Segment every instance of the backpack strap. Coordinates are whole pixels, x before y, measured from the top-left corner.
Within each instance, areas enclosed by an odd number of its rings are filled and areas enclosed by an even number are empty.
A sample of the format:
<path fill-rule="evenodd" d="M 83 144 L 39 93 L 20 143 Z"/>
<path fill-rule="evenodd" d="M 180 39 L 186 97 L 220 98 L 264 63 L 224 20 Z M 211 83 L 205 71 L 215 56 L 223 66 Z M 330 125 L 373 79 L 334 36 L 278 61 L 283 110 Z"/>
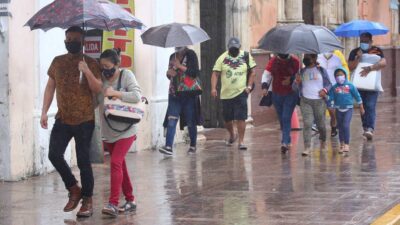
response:
<path fill-rule="evenodd" d="M 249 59 L 249 52 L 245 51 L 244 54 L 244 58 L 247 66 L 247 70 L 250 70 Z"/>
<path fill-rule="evenodd" d="M 121 84 L 122 82 L 122 78 L 124 71 L 125 70 L 121 70 L 119 78 L 118 77 L 117 91 L 121 91 L 120 90 L 122 86 Z"/>

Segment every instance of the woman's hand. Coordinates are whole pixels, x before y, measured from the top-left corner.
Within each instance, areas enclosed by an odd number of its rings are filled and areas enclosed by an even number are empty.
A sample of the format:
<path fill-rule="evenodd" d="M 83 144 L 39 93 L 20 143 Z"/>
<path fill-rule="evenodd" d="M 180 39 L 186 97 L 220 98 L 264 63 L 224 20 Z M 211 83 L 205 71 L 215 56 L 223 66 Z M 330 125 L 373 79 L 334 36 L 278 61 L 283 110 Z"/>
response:
<path fill-rule="evenodd" d="M 172 68 L 167 71 L 167 75 L 170 77 L 175 77 L 177 74 L 177 72 L 173 69 Z"/>
<path fill-rule="evenodd" d="M 302 78 L 301 78 L 300 74 L 296 74 L 295 82 L 298 84 L 300 84 L 302 82 Z"/>
<path fill-rule="evenodd" d="M 107 97 L 116 97 L 116 92 L 118 91 L 116 91 L 111 87 L 109 87 L 105 89 L 104 92 L 104 96 Z"/>
<path fill-rule="evenodd" d="M 327 93 L 323 90 L 321 90 L 319 91 L 319 95 L 321 98 L 325 98 L 327 95 Z"/>

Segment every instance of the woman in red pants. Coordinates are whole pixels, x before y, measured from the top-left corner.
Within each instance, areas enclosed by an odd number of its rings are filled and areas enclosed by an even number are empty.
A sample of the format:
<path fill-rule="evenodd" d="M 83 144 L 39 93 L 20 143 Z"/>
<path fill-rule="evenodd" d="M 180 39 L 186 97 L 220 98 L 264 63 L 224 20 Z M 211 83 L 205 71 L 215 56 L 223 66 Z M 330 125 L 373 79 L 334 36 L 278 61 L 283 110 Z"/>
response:
<path fill-rule="evenodd" d="M 136 126 L 108 119 L 104 116 L 100 116 L 101 118 L 103 143 L 110 153 L 111 157 L 110 162 L 111 166 L 111 187 L 109 201 L 102 210 L 102 213 L 110 216 L 117 217 L 120 212 L 132 211 L 136 209 L 135 199 L 132 186 L 125 161 L 125 157 L 136 138 Z M 108 49 L 103 52 L 100 57 L 100 63 L 102 68 L 103 82 L 103 93 L 105 98 L 119 99 L 124 102 L 135 103 L 141 101 L 141 90 L 132 71 L 126 69 L 120 70 L 120 50 Z M 118 207 L 121 189 L 127 202 L 123 205 Z M 100 101 L 100 112 L 104 112 L 104 102 Z"/>

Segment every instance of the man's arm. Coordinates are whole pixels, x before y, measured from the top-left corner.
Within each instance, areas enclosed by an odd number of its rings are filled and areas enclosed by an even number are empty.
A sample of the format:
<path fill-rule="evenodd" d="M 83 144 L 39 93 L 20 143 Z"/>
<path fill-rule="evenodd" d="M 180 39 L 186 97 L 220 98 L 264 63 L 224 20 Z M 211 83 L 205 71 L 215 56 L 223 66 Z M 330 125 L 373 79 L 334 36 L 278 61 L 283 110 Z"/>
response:
<path fill-rule="evenodd" d="M 220 72 L 217 71 L 213 71 L 211 78 L 211 96 L 215 98 L 216 96 L 217 98 L 217 90 L 216 88 L 217 84 L 219 75 L 220 77 Z"/>
<path fill-rule="evenodd" d="M 92 71 L 90 70 L 86 62 L 82 61 L 79 64 L 79 70 L 83 72 L 88 82 L 89 87 L 92 92 L 96 94 L 100 93 L 102 90 L 102 82 L 100 78 L 96 78 Z"/>
<path fill-rule="evenodd" d="M 362 53 L 363 52 L 359 49 L 356 53 L 353 49 L 354 52 L 351 52 L 349 57 L 348 64 L 349 70 L 352 71 L 356 69 L 361 59 Z"/>
<path fill-rule="evenodd" d="M 252 87 L 254 83 L 256 75 L 254 68 L 253 67 L 250 71 L 249 79 L 248 80 L 247 87 Z M 249 93 L 251 89 L 247 88 L 246 90 L 248 90 L 248 94 Z"/>
<path fill-rule="evenodd" d="M 49 77 L 45 90 L 44 96 L 42 109 L 41 118 L 40 122 L 43 129 L 47 129 L 48 127 L 48 122 L 47 124 L 48 118 L 47 113 L 53 100 L 56 87 L 55 82 L 55 81 L 53 78 Z"/>

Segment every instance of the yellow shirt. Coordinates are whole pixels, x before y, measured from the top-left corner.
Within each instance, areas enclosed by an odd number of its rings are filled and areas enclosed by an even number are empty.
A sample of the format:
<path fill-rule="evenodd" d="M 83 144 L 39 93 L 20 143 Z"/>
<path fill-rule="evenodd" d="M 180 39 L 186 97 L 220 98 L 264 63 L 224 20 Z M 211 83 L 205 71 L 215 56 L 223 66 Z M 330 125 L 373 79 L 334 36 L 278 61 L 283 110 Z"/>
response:
<path fill-rule="evenodd" d="M 240 94 L 246 89 L 247 85 L 247 65 L 244 56 L 244 51 L 240 51 L 239 55 L 235 58 L 230 56 L 227 51 L 221 55 L 217 60 L 214 66 L 213 71 L 220 72 L 221 74 L 221 99 L 232 99 Z M 249 55 L 249 64 L 250 68 L 255 68 L 256 64 L 250 53 Z"/>
<path fill-rule="evenodd" d="M 335 55 L 339 58 L 342 64 L 342 68 L 343 66 L 347 71 L 347 75 L 348 75 L 347 79 L 350 80 L 350 72 L 347 61 L 346 60 L 344 56 L 341 51 L 338 50 L 334 50 L 333 53 Z"/>

